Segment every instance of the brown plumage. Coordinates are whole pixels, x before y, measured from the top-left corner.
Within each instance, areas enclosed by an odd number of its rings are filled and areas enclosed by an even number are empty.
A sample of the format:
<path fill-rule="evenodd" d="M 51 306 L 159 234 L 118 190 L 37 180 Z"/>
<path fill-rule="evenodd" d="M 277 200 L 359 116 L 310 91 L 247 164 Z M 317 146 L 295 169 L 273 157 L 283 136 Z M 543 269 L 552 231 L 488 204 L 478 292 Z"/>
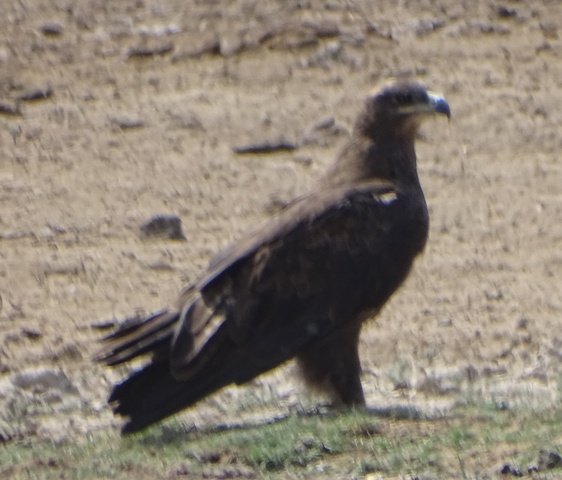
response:
<path fill-rule="evenodd" d="M 128 417 L 122 432 L 134 432 L 192 405 L 204 397 L 229 384 L 242 384 L 294 357 L 300 365 L 303 377 L 308 384 L 327 393 L 336 405 L 365 405 L 360 376 L 361 368 L 358 353 L 358 341 L 362 323 L 377 313 L 406 277 L 416 256 L 423 250 L 428 232 L 428 212 L 416 169 L 415 136 L 423 118 L 436 114 L 451 115 L 444 98 L 429 93 L 420 84 L 407 82 L 391 85 L 368 97 L 350 139 L 331 168 L 313 191 L 299 199 L 261 229 L 243 238 L 215 256 L 202 276 L 183 291 L 177 307 L 125 325 L 106 338 L 96 359 L 109 365 L 117 365 L 146 353 L 153 354 L 147 364 L 114 387 L 109 400 L 116 414 Z"/>

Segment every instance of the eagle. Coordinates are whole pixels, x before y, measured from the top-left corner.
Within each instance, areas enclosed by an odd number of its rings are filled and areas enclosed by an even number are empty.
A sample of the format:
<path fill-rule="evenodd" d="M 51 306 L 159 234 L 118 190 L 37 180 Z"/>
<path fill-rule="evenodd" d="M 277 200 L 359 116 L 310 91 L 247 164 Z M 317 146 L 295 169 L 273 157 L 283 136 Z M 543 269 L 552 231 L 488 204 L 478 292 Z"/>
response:
<path fill-rule="evenodd" d="M 365 406 L 358 347 L 361 328 L 366 320 L 375 316 L 408 276 L 414 260 L 423 250 L 428 236 L 429 222 L 428 211 L 416 167 L 415 139 L 423 120 L 436 115 L 450 116 L 450 108 L 445 99 L 413 81 L 399 81 L 385 86 L 367 97 L 349 138 L 333 164 L 310 192 L 297 199 L 268 223 L 218 253 L 199 277 L 182 291 L 176 306 L 123 324 L 103 339 L 96 360 L 110 366 L 122 364 L 142 356 L 148 357 L 144 365 L 113 387 L 109 400 L 115 414 L 127 418 L 121 431 L 125 434 L 139 431 L 187 408 L 220 389 L 232 384 L 243 384 L 295 357 L 306 385 L 327 395 L 334 406 Z"/>

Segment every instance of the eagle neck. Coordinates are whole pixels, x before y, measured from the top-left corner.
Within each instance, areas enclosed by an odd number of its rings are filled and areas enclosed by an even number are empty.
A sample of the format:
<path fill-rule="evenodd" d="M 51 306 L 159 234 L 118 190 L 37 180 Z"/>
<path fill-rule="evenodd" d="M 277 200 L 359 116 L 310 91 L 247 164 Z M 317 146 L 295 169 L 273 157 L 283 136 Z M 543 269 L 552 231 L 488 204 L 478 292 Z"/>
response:
<path fill-rule="evenodd" d="M 403 138 L 379 135 L 375 139 L 364 135 L 354 135 L 350 141 L 343 147 L 336 161 L 323 178 L 320 183 L 322 187 L 339 187 L 366 181 L 373 180 L 392 183 L 404 190 L 421 190 L 416 165 L 416 157 L 413 138 Z"/>
<path fill-rule="evenodd" d="M 368 165 L 368 169 L 372 171 L 374 176 L 391 182 L 400 186 L 405 189 L 415 188 L 419 188 L 419 179 L 417 171 L 417 159 L 414 145 L 414 141 L 410 139 L 398 138 L 392 139 L 386 138 L 373 142 L 369 154 L 365 156 L 365 161 Z"/>

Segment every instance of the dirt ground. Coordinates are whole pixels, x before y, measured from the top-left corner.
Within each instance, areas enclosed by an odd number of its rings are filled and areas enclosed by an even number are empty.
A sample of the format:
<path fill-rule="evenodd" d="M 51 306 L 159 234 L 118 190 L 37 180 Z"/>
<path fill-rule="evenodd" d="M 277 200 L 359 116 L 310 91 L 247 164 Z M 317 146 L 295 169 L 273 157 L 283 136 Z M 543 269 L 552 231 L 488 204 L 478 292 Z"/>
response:
<path fill-rule="evenodd" d="M 562 342 L 562 165 L 560 161 L 562 112 L 562 10 L 558 1 L 324 1 L 289 1 L 24 0 L 0 3 L 0 422 L 7 434 L 59 440 L 117 424 L 104 402 L 111 383 L 123 375 L 91 363 L 102 321 L 124 318 L 138 310 L 153 311 L 172 302 L 183 285 L 199 273 L 214 252 L 273 215 L 280 205 L 306 190 L 327 167 L 346 138 L 364 98 L 378 82 L 395 77 L 413 77 L 445 95 L 454 114 L 450 123 L 440 119 L 425 125 L 417 146 L 419 170 L 431 213 L 430 241 L 407 283 L 361 337 L 367 402 L 377 406 L 407 404 L 429 411 L 443 411 L 456 402 L 474 399 L 546 408 L 560 401 Z M 291 364 L 243 389 L 228 389 L 185 415 L 202 425 L 229 418 L 250 418 L 255 411 L 239 406 L 258 404 L 261 412 L 314 401 L 294 379 Z M 158 213 L 180 216 L 187 241 L 141 239 L 138 226 Z M 232 147 L 281 139 L 295 143 L 297 150 L 257 156 L 236 156 Z"/>

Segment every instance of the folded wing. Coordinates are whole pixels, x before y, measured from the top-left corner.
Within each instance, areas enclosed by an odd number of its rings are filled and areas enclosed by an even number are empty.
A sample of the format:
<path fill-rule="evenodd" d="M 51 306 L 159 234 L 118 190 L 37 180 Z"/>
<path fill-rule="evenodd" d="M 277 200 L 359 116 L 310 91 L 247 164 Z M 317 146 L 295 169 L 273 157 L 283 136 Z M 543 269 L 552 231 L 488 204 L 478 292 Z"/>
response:
<path fill-rule="evenodd" d="M 243 383 L 275 367 L 342 329 L 350 327 L 350 319 L 363 319 L 364 315 L 378 310 L 402 281 L 425 240 L 424 232 L 415 231 L 425 223 L 425 208 L 387 183 L 367 182 L 351 188 L 337 188 L 327 192 L 312 194 L 298 202 L 260 230 L 246 237 L 213 259 L 205 274 L 184 292 L 178 311 L 163 311 L 122 329 L 107 338 L 97 359 L 113 366 L 149 352 L 154 356 L 148 364 L 115 388 L 110 399 L 115 404 L 115 412 L 130 418 L 125 431 L 135 431 L 191 405 L 210 393 L 231 383 Z M 357 281 L 369 285 L 367 289 Z"/>

